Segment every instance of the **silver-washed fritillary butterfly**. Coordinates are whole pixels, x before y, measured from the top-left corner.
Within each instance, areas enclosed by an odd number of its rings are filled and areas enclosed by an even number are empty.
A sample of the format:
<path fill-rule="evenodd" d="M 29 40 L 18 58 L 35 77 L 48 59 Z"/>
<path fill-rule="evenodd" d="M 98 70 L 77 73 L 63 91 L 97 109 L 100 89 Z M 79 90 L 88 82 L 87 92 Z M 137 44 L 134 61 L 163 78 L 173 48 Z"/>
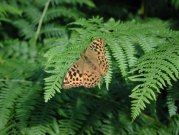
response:
<path fill-rule="evenodd" d="M 80 59 L 75 62 L 70 68 L 66 74 L 64 78 L 63 84 L 63 88 L 80 87 L 78 86 L 90 87 L 94 87 L 98 84 L 101 79 L 106 73 L 108 69 L 109 65 L 107 59 L 106 60 L 105 44 L 103 39 L 99 38 L 92 41 L 89 46 L 84 53 L 81 53 L 81 55 Z"/>

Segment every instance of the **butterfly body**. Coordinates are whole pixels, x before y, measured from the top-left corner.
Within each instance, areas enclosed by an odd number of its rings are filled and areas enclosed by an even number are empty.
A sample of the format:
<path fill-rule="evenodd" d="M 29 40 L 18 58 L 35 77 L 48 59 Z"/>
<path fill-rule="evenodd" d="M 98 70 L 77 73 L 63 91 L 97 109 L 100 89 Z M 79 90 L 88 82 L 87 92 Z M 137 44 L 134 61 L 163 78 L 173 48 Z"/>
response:
<path fill-rule="evenodd" d="M 80 54 L 81 58 L 74 63 L 66 74 L 63 83 L 63 87 L 66 88 L 77 87 L 81 86 L 88 87 L 94 87 L 98 84 L 101 79 L 106 73 L 108 69 L 108 65 L 109 66 L 106 58 L 105 53 L 104 41 L 101 38 L 94 40 L 90 43 L 90 45 L 86 50 L 86 51 Z"/>

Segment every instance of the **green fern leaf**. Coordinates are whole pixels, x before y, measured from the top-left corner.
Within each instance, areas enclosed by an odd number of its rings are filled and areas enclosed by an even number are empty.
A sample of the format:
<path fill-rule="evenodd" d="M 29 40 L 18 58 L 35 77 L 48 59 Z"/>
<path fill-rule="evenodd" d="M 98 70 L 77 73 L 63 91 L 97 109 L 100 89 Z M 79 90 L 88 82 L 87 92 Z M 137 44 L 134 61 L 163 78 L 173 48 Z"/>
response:
<path fill-rule="evenodd" d="M 179 98 L 178 83 L 176 83 L 172 88 L 168 88 L 167 91 L 167 104 L 170 117 L 171 117 L 177 114 L 177 108 L 178 110 L 177 102 Z"/>
<path fill-rule="evenodd" d="M 135 75 L 129 78 L 133 81 L 137 81 L 141 83 L 134 88 L 131 95 L 129 96 L 133 99 L 132 102 L 131 108 L 132 112 L 132 118 L 135 119 L 141 112 L 147 106 L 145 105 L 151 102 L 148 100 L 156 100 L 156 96 L 159 91 L 160 93 L 159 88 L 163 88 L 163 86 L 173 85 L 171 83 L 172 80 L 175 81 L 179 78 L 178 77 L 179 66 L 175 64 L 177 63 L 179 59 L 178 54 L 179 49 L 178 45 L 173 45 L 173 47 L 169 46 L 163 46 L 159 49 L 150 52 L 145 54 L 144 56 L 139 59 L 139 62 L 137 66 L 133 71 L 137 72 L 141 75 Z"/>
<path fill-rule="evenodd" d="M 0 124 L 0 128 L 1 130 L 5 128 L 10 119 L 11 119 L 13 110 L 14 109 L 14 105 L 16 101 L 20 94 L 23 90 L 17 83 L 14 83 L 10 81 L 6 81 L 5 83 L 1 81 L 0 84 L 1 89 L 0 94 L 0 120 L 1 118 Z"/>
<path fill-rule="evenodd" d="M 4 18 L 10 14 L 17 15 L 21 15 L 22 13 L 22 11 L 13 6 L 6 4 L 1 4 L 0 2 L 0 19 Z"/>
<path fill-rule="evenodd" d="M 109 41 L 108 42 L 109 46 L 112 52 L 113 52 L 112 54 L 116 61 L 117 61 L 118 65 L 119 68 L 123 76 L 126 76 L 127 74 L 128 65 L 127 67 L 127 62 L 126 58 L 127 60 L 125 53 L 123 49 L 120 45 L 116 40 L 117 39 L 113 39 Z"/>
<path fill-rule="evenodd" d="M 112 60 L 108 50 L 106 48 L 106 54 L 109 65 L 109 68 L 107 73 L 104 78 L 105 80 L 105 82 L 107 90 L 109 90 L 109 84 L 111 83 L 112 79 Z"/>
<path fill-rule="evenodd" d="M 46 71 L 48 73 L 52 75 L 46 78 L 45 79 L 46 84 L 45 89 L 45 100 L 46 102 L 55 95 L 56 91 L 60 92 L 60 89 L 62 89 L 62 84 L 64 76 L 67 71 L 67 70 L 74 62 L 74 60 L 78 58 L 81 51 L 82 52 L 84 50 L 84 46 L 80 46 L 86 44 L 81 41 L 75 41 L 75 42 L 71 40 L 71 43 L 68 40 L 65 40 L 68 41 L 64 44 L 70 43 L 69 45 L 66 49 L 63 43 L 64 41 L 60 41 L 59 39 L 59 46 L 53 48 L 46 53 L 45 57 L 47 58 Z M 71 44 L 72 44 L 73 42 L 73 46 Z M 66 55 L 67 54 L 69 55 Z"/>

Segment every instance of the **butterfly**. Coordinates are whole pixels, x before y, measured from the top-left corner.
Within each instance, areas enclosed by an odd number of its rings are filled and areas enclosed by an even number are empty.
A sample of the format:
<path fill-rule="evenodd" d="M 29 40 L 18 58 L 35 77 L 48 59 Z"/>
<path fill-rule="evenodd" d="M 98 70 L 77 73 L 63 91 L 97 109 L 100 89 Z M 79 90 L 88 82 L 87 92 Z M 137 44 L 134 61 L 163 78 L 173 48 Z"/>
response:
<path fill-rule="evenodd" d="M 63 82 L 63 88 L 67 89 L 67 88 L 83 86 L 88 88 L 93 87 L 95 87 L 106 73 L 107 73 L 109 66 L 106 56 L 105 45 L 104 40 L 101 38 L 100 38 L 93 40 L 89 45 L 89 46 L 86 50 L 86 51 L 80 54 L 80 58 L 70 67 L 65 76 Z"/>

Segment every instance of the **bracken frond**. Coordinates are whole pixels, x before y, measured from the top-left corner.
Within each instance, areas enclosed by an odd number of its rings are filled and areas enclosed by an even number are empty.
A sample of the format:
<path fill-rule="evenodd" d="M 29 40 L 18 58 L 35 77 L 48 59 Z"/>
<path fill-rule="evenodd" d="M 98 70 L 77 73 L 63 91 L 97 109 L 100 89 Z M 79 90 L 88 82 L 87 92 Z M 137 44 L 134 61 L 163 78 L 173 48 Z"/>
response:
<path fill-rule="evenodd" d="M 173 45 L 169 46 L 167 45 L 160 47 L 160 48 L 145 54 L 144 56 L 140 58 L 136 67 L 132 72 L 137 73 L 140 75 L 135 75 L 129 78 L 133 81 L 141 82 L 132 90 L 132 94 L 130 96 L 132 99 L 132 103 L 131 107 L 132 113 L 132 118 L 135 119 L 146 106 L 146 104 L 150 104 L 150 100 L 156 100 L 157 93 L 159 93 L 162 88 L 167 86 L 172 85 L 172 81 L 177 81 L 179 77 L 179 65 L 177 64 L 179 61 L 179 46 L 177 45 Z"/>

